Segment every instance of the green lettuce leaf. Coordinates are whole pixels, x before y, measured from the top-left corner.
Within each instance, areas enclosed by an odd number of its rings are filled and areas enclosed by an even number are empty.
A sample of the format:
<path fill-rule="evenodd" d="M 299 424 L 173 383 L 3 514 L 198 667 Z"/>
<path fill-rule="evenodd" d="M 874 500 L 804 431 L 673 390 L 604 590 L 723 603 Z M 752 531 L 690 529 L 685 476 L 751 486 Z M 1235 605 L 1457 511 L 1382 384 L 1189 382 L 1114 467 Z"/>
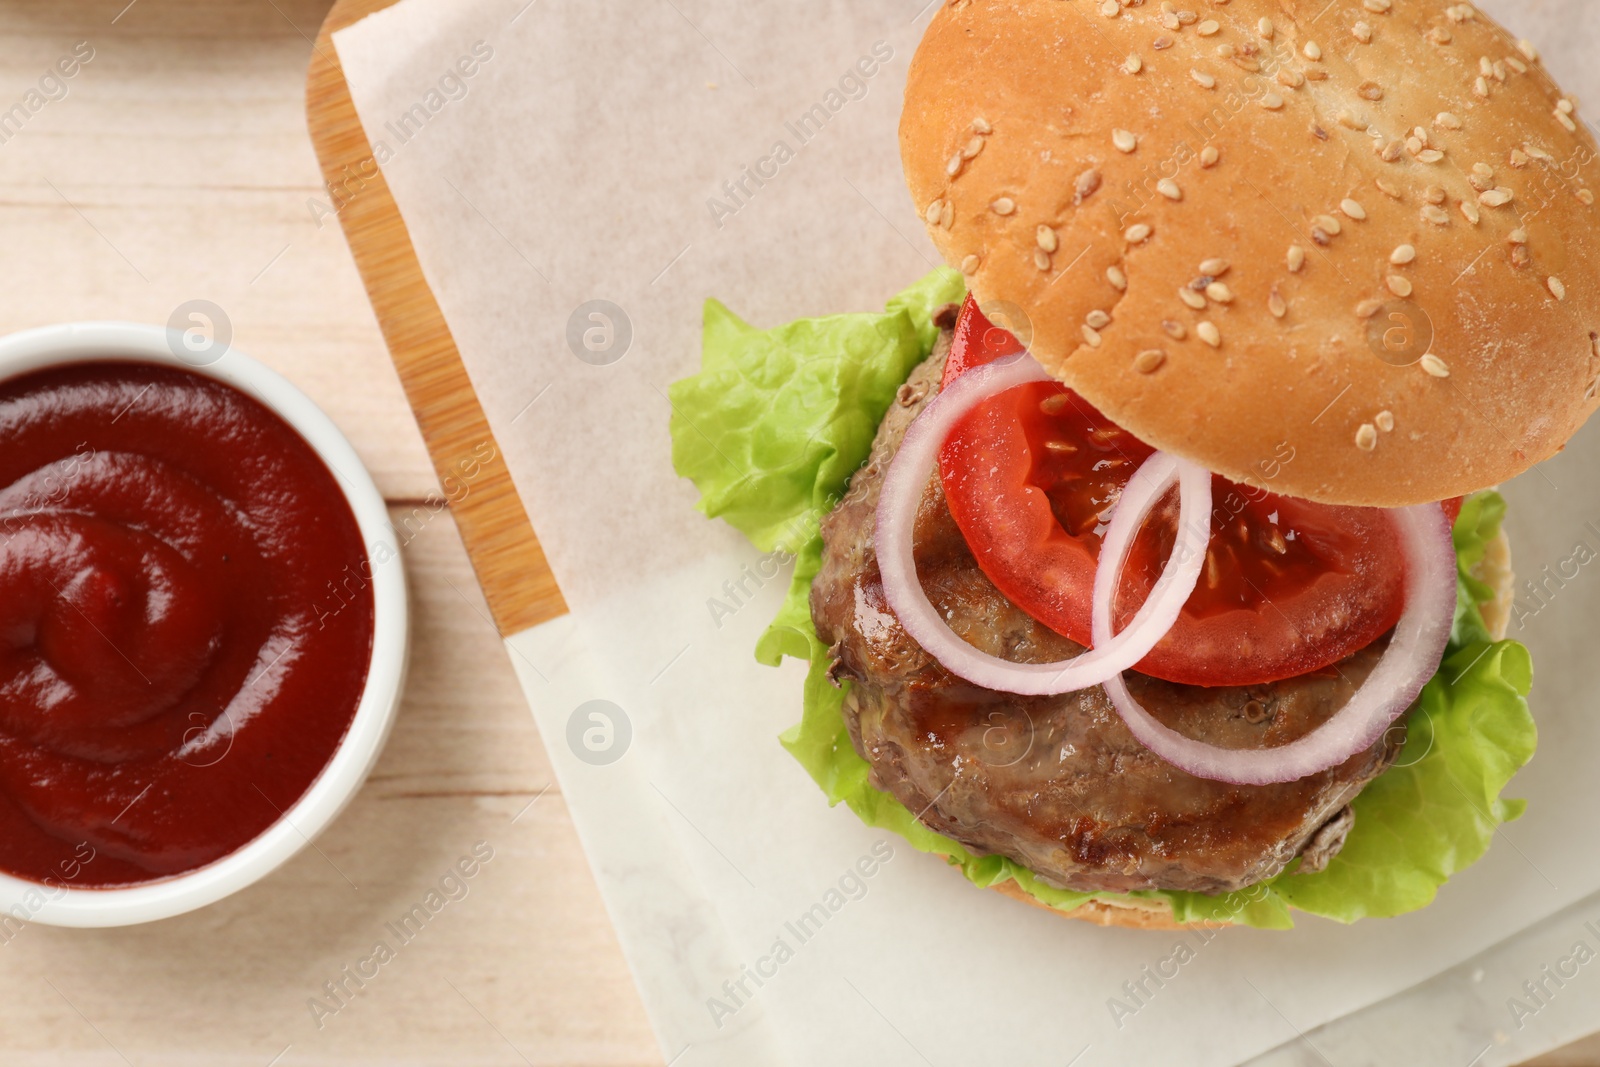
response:
<path fill-rule="evenodd" d="M 929 354 L 937 333 L 931 318 L 938 307 L 964 297 L 960 275 L 942 268 L 890 301 L 885 312 L 802 320 L 769 330 L 753 329 L 716 301 L 707 301 L 701 373 L 671 386 L 673 463 L 701 491 L 700 511 L 736 526 L 762 551 L 784 550 L 796 556 L 793 580 L 784 605 L 756 647 L 758 661 L 775 666 L 784 655 L 809 661 L 801 720 L 779 738 L 833 804 L 844 803 L 869 826 L 896 832 L 922 851 L 942 856 L 980 888 L 1010 880 L 1048 906 L 1068 911 L 1092 899 L 1166 902 L 1180 921 L 1213 921 L 1269 928 L 1290 928 L 1293 909 L 1343 922 L 1401 914 L 1427 905 L 1447 879 L 1482 856 L 1501 823 L 1519 817 L 1524 805 L 1499 794 L 1534 751 L 1537 734 L 1525 700 L 1533 679 L 1528 652 L 1514 641 L 1493 641 L 1478 609 L 1494 592 L 1471 574 L 1500 528 L 1506 504 L 1496 492 L 1481 493 L 1466 501 L 1453 533 L 1459 564 L 1458 603 L 1449 651 L 1405 725 L 1407 738 L 1395 765 L 1354 800 L 1356 820 L 1345 846 L 1322 872 L 1300 874 L 1295 868 L 1237 893 L 1214 895 L 1160 891 L 1129 894 L 1081 893 L 1054 888 L 1006 857 L 980 856 L 925 827 L 896 798 L 869 785 L 867 763 L 853 749 L 841 713 L 845 693 L 827 680 L 828 653 L 811 624 L 808 598 L 821 558 L 820 520 L 844 495 L 851 475 L 867 460 L 876 429 L 904 378 Z"/>

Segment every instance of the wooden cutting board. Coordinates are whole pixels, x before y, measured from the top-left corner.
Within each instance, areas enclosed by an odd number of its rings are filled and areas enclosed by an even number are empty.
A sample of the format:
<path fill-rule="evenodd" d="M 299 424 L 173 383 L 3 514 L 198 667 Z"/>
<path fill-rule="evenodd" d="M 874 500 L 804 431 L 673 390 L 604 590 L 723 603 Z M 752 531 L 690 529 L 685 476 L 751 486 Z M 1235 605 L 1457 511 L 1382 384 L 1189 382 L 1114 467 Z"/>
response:
<path fill-rule="evenodd" d="M 363 131 L 331 38 L 332 33 L 392 4 L 398 0 L 336 0 L 319 32 L 308 73 L 307 112 L 311 137 L 338 216 L 442 486 L 461 485 L 458 473 L 463 463 L 477 462 L 487 441 L 496 457 L 472 478 L 470 491 L 450 500 L 452 512 L 500 633 L 505 637 L 566 614 L 568 610 L 482 410 L 448 326 L 422 272 L 407 229 Z"/>
<path fill-rule="evenodd" d="M 311 136 L 326 183 L 345 198 L 338 216 L 442 486 L 449 485 L 458 466 L 493 436 L 444 317 L 422 273 L 406 227 L 365 137 L 330 35 L 399 0 L 336 0 L 319 32 L 308 75 L 307 110 Z M 475 478 L 470 493 L 451 503 L 451 509 L 501 635 L 507 636 L 566 614 L 568 609 L 506 467 L 497 461 Z M 1537 1061 L 1537 1065 L 1600 1064 L 1599 1037 Z"/>

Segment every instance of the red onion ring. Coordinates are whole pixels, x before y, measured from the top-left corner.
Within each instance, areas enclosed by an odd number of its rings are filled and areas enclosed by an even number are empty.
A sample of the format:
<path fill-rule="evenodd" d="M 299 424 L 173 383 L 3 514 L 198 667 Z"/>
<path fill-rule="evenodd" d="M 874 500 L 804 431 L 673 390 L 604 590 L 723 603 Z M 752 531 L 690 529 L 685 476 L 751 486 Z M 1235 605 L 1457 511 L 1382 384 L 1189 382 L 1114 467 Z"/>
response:
<path fill-rule="evenodd" d="M 1131 696 L 1121 675 L 1103 684 L 1109 696 L 1136 739 L 1165 760 L 1196 777 L 1244 785 L 1259 785 L 1295 781 L 1340 763 L 1375 744 L 1395 720 L 1413 703 L 1442 660 L 1450 634 L 1456 600 L 1456 560 L 1449 521 L 1438 504 L 1392 510 L 1389 514 L 1398 527 L 1406 553 L 1405 608 L 1384 655 L 1347 704 L 1315 731 L 1287 745 L 1266 749 L 1224 749 L 1185 737 L 1158 722 Z M 1110 592 L 1120 574 L 1120 565 L 1110 577 L 1103 566 L 1097 576 L 1091 631 L 1097 645 L 1112 637 Z M 1105 539 L 1107 549 L 1120 538 L 1130 541 L 1142 518 L 1118 505 Z"/>
<path fill-rule="evenodd" d="M 1028 696 L 1058 695 L 1108 683 L 1145 657 L 1176 621 L 1199 579 L 1210 534 L 1211 475 L 1196 465 L 1160 452 L 1147 459 L 1124 490 L 1113 518 L 1132 514 L 1134 530 L 1175 481 L 1180 487 L 1179 537 L 1156 585 L 1129 625 L 1119 635 L 1096 638 L 1095 647 L 1072 659 L 1044 664 L 1012 663 L 976 649 L 952 631 L 929 600 L 917 577 L 911 543 L 917 510 L 940 451 L 957 421 L 985 399 L 1031 382 L 1052 381 L 1028 354 L 1023 353 L 967 371 L 932 399 L 910 427 L 884 479 L 876 516 L 875 547 L 887 602 L 909 635 L 942 665 L 957 676 L 986 689 Z M 1128 549 L 1125 545 L 1112 572 L 1119 575 Z"/>

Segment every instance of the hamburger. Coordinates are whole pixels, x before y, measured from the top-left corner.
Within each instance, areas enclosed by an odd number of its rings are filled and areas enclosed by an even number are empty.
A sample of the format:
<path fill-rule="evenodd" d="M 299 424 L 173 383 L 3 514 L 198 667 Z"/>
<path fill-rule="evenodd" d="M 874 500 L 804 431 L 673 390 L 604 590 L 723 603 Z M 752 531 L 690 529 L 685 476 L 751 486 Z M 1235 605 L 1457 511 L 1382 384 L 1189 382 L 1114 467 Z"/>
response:
<path fill-rule="evenodd" d="M 1512 582 L 1497 485 L 1559 451 L 1600 402 L 1600 171 L 1593 137 L 1536 52 L 1469 5 L 1385 0 L 1179 2 L 953 0 L 936 12 L 910 68 L 899 141 L 911 201 L 947 265 L 871 315 L 838 315 L 759 331 L 708 301 L 702 373 L 672 386 L 674 465 L 701 490 L 700 507 L 796 562 L 789 598 L 756 655 L 808 661 L 804 719 L 782 739 L 833 801 L 947 859 L 973 882 L 1078 919 L 1145 928 L 1193 922 L 1285 927 L 1296 910 L 1346 921 L 1420 908 L 1522 808 L 1500 792 L 1534 751 L 1528 653 L 1504 637 Z"/>

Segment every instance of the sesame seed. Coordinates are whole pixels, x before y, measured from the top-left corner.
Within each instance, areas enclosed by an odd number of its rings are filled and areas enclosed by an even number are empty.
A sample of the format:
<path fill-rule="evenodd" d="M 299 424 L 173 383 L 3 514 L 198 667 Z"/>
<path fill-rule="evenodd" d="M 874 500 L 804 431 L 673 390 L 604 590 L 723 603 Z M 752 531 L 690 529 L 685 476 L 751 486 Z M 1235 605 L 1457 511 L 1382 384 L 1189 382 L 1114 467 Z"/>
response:
<path fill-rule="evenodd" d="M 1214 89 L 1217 83 L 1215 77 L 1197 69 L 1192 69 L 1190 73 L 1192 78 L 1205 89 Z"/>
<path fill-rule="evenodd" d="M 1078 176 L 1075 183 L 1076 202 L 1081 203 L 1099 189 L 1102 183 L 1101 173 L 1096 169 L 1091 168 Z"/>
<path fill-rule="evenodd" d="M 1414 262 L 1417 256 L 1416 248 L 1409 244 L 1400 244 L 1390 255 L 1389 262 L 1394 265 L 1404 265 Z"/>
<path fill-rule="evenodd" d="M 1193 310 L 1204 310 L 1207 305 L 1205 296 L 1187 287 L 1183 287 L 1178 291 L 1181 301 Z"/>
<path fill-rule="evenodd" d="M 1523 145 L 1525 151 L 1533 158 L 1543 162 L 1554 163 L 1554 157 L 1549 153 L 1540 147 L 1530 144 Z"/>
<path fill-rule="evenodd" d="M 1313 227 L 1331 236 L 1338 236 L 1342 231 L 1342 225 L 1337 219 L 1330 215 L 1318 215 L 1311 220 Z"/>
<path fill-rule="evenodd" d="M 1500 207 L 1511 203 L 1514 198 L 1514 194 L 1509 188 L 1500 187 L 1480 193 L 1478 197 L 1479 202 L 1485 206 L 1492 207 Z"/>
<path fill-rule="evenodd" d="M 1128 286 L 1128 280 L 1125 273 L 1118 266 L 1112 266 L 1107 269 L 1106 274 L 1107 281 L 1118 291 L 1126 291 Z"/>
<path fill-rule="evenodd" d="M 1387 433 L 1393 431 L 1395 423 L 1394 415 L 1391 411 L 1385 410 L 1378 413 L 1374 420 L 1377 427 L 1380 431 Z"/>
<path fill-rule="evenodd" d="M 1036 241 L 1039 248 L 1048 253 L 1054 253 L 1059 248 L 1059 241 L 1055 230 L 1048 225 L 1039 225 L 1036 232 Z"/>
<path fill-rule="evenodd" d="M 1424 193 L 1424 198 L 1428 203 L 1436 205 L 1441 205 L 1447 200 L 1447 192 L 1442 186 L 1434 185 L 1427 187 Z"/>
<path fill-rule="evenodd" d="M 1151 225 L 1140 223 L 1129 227 L 1125 232 L 1125 238 L 1129 244 L 1141 244 L 1150 237 L 1153 231 Z"/>
<path fill-rule="evenodd" d="M 1397 275 L 1389 275 L 1385 283 L 1388 289 L 1395 295 L 1402 298 L 1407 298 L 1411 296 L 1414 290 L 1413 283 L 1405 277 Z"/>
<path fill-rule="evenodd" d="M 1494 174 L 1493 168 L 1484 163 L 1480 162 L 1473 165 L 1473 174 L 1481 178 L 1487 179 L 1492 181 Z"/>
<path fill-rule="evenodd" d="M 1426 149 L 1417 153 L 1417 158 L 1420 162 L 1428 164 L 1436 163 L 1444 159 L 1444 152 L 1434 149 Z"/>
<path fill-rule="evenodd" d="M 1447 28 L 1441 26 L 1430 29 L 1425 38 L 1436 45 L 1445 45 L 1451 43 L 1453 36 Z"/>
<path fill-rule="evenodd" d="M 1175 42 L 1171 36 L 1160 36 L 1152 44 L 1153 50 L 1160 51 L 1171 48 Z"/>
<path fill-rule="evenodd" d="M 1371 42 L 1373 38 L 1373 30 L 1371 26 L 1364 21 L 1359 21 L 1354 26 L 1352 30 L 1353 36 L 1361 43 L 1366 44 Z"/>
<path fill-rule="evenodd" d="M 1586 205 L 1592 206 L 1596 200 L 1595 195 L 1590 189 L 1579 189 L 1575 195 L 1580 201 Z"/>
<path fill-rule="evenodd" d="M 1070 403 L 1069 395 L 1062 393 L 1055 393 L 1042 400 L 1039 405 L 1041 412 L 1047 415 L 1058 415 L 1065 411 Z"/>
<path fill-rule="evenodd" d="M 1050 254 L 1039 248 L 1035 248 L 1033 257 L 1035 265 L 1040 272 L 1046 272 L 1051 269 L 1052 263 Z"/>
<path fill-rule="evenodd" d="M 1129 74 L 1138 74 L 1143 68 L 1143 64 L 1142 60 L 1138 54 L 1130 54 L 1125 61 L 1123 65 L 1124 71 Z"/>
<path fill-rule="evenodd" d="M 1281 319 L 1287 314 L 1288 307 L 1275 284 L 1269 293 L 1268 304 L 1269 310 L 1274 317 Z"/>
<path fill-rule="evenodd" d="M 1384 92 L 1381 86 L 1374 82 L 1368 81 L 1362 83 L 1357 89 L 1357 94 L 1364 99 L 1375 102 L 1383 99 Z"/>
<path fill-rule="evenodd" d="M 1475 78 L 1474 87 L 1474 92 L 1477 97 L 1486 99 L 1489 95 L 1489 89 L 1487 79 L 1482 76 Z"/>
<path fill-rule="evenodd" d="M 1526 244 L 1528 241 L 1528 235 L 1525 229 L 1519 228 L 1512 231 L 1508 236 L 1508 241 L 1513 244 Z"/>
<path fill-rule="evenodd" d="M 1563 282 L 1555 276 L 1552 276 L 1547 279 L 1547 286 L 1554 297 L 1559 301 L 1564 301 L 1566 298 L 1567 290 Z"/>
<path fill-rule="evenodd" d="M 1160 350 L 1144 350 L 1136 356 L 1133 364 L 1134 368 L 1138 373 L 1147 374 L 1153 373 L 1163 365 L 1166 359 L 1165 353 Z"/>
<path fill-rule="evenodd" d="M 1375 186 L 1386 195 L 1393 199 L 1400 200 L 1402 197 L 1401 191 L 1393 184 L 1382 178 L 1379 178 L 1374 181 Z"/>
<path fill-rule="evenodd" d="M 991 210 L 995 213 L 1002 216 L 1008 216 L 1014 213 L 1016 209 L 1016 204 L 1014 200 L 1008 197 L 1000 197 L 993 201 L 991 205 Z"/>
<path fill-rule="evenodd" d="M 1526 58 L 1530 62 L 1539 62 L 1539 54 L 1535 45 L 1529 40 L 1523 39 L 1518 41 L 1517 46 L 1519 50 Z"/>
<path fill-rule="evenodd" d="M 1203 37 L 1209 37 L 1218 33 L 1221 28 L 1219 23 L 1214 20 L 1207 20 L 1200 23 L 1197 29 L 1198 34 Z"/>
<path fill-rule="evenodd" d="M 1099 330 L 1110 324 L 1112 320 L 1110 315 L 1104 311 L 1097 309 L 1089 313 L 1086 317 L 1086 324 L 1094 329 Z"/>
<path fill-rule="evenodd" d="M 1203 261 L 1199 266 L 1199 273 L 1215 278 L 1220 277 L 1228 272 L 1231 267 L 1229 261 L 1219 258 L 1210 258 Z"/>
<path fill-rule="evenodd" d="M 1520 149 L 1513 149 L 1509 156 L 1510 163 L 1515 168 L 1520 169 L 1525 168 L 1532 158 Z"/>
<path fill-rule="evenodd" d="M 965 160 L 961 154 L 957 153 L 948 160 L 945 168 L 948 176 L 954 178 L 959 175 L 964 165 Z"/>
<path fill-rule="evenodd" d="M 1198 16 L 1195 12 L 1187 10 L 1180 10 L 1176 12 L 1180 25 L 1192 25 L 1198 20 Z"/>
<path fill-rule="evenodd" d="M 1104 0 L 1100 7 L 1100 13 L 1107 18 L 1115 18 L 1120 14 L 1121 6 L 1116 0 Z"/>
<path fill-rule="evenodd" d="M 1182 193 L 1176 182 L 1171 179 L 1161 179 L 1157 185 L 1157 189 L 1160 194 L 1173 201 L 1177 201 L 1182 199 Z"/>
<path fill-rule="evenodd" d="M 1101 343 L 1101 339 L 1100 334 L 1089 326 L 1085 325 L 1081 329 L 1082 336 L 1085 342 L 1091 347 L 1099 347 Z"/>
<path fill-rule="evenodd" d="M 1570 132 L 1577 132 L 1577 127 L 1575 121 L 1566 113 L 1558 110 L 1553 113 L 1558 122 Z"/>
<path fill-rule="evenodd" d="M 1493 75 L 1493 65 L 1487 57 L 1479 56 L 1479 71 L 1482 76 L 1489 77 Z"/>
<path fill-rule="evenodd" d="M 1429 375 L 1436 378 L 1447 378 L 1451 375 L 1448 366 L 1441 358 L 1429 352 L 1420 359 L 1421 368 Z"/>
<path fill-rule="evenodd" d="M 982 137 L 973 137 L 968 142 L 962 151 L 962 155 L 965 159 L 970 160 L 976 157 L 983 149 L 986 142 Z"/>
<path fill-rule="evenodd" d="M 1460 119 L 1452 113 L 1448 112 L 1442 112 L 1435 117 L 1435 124 L 1443 129 L 1452 130 L 1458 130 L 1462 128 L 1462 123 Z"/>
<path fill-rule="evenodd" d="M 1383 307 L 1383 301 L 1375 299 L 1369 299 L 1358 304 L 1355 310 L 1357 317 L 1364 320 L 1370 319 L 1378 313 Z"/>
<path fill-rule="evenodd" d="M 1200 155 L 1200 160 L 1202 167 L 1208 169 L 1214 166 L 1219 161 L 1220 156 L 1219 150 L 1213 146 L 1206 146 L 1202 151 Z"/>
<path fill-rule="evenodd" d="M 1220 347 L 1221 337 L 1218 327 L 1210 321 L 1202 321 L 1196 325 L 1196 333 L 1204 343 L 1214 348 Z"/>
<path fill-rule="evenodd" d="M 1521 267 L 1527 267 L 1531 262 L 1531 255 L 1525 245 L 1514 245 L 1512 249 L 1511 258 L 1514 266 Z"/>
<path fill-rule="evenodd" d="M 937 224 L 942 215 L 945 201 L 941 198 L 930 202 L 925 211 L 924 218 L 926 223 L 931 226 Z"/>
<path fill-rule="evenodd" d="M 1407 139 L 1406 144 L 1406 148 L 1414 155 L 1420 153 L 1424 147 L 1424 142 L 1414 136 Z"/>
<path fill-rule="evenodd" d="M 1380 14 L 1389 12 L 1392 4 L 1392 0 L 1364 0 L 1363 5 L 1367 11 Z"/>
<path fill-rule="evenodd" d="M 1467 201 L 1460 202 L 1460 208 L 1464 217 L 1475 226 L 1479 224 L 1481 220 L 1481 213 L 1477 205 Z"/>
<path fill-rule="evenodd" d="M 964 275 L 971 276 L 975 274 L 981 264 L 981 257 L 976 254 L 968 254 L 962 261 L 960 269 Z"/>
<path fill-rule="evenodd" d="M 1571 100 L 1567 98 L 1562 98 L 1557 101 L 1557 109 L 1566 114 L 1573 114 L 1575 110 L 1575 106 Z"/>
<path fill-rule="evenodd" d="M 1137 136 L 1130 131 L 1123 129 L 1113 129 L 1112 134 L 1112 141 L 1116 149 L 1126 154 L 1134 152 L 1137 146 L 1138 140 Z"/>
<path fill-rule="evenodd" d="M 1224 305 L 1232 303 L 1234 299 L 1234 294 L 1228 286 L 1221 282 L 1212 282 L 1205 287 L 1205 295 L 1211 300 Z"/>
<path fill-rule="evenodd" d="M 1401 141 L 1397 140 L 1392 140 L 1380 150 L 1380 157 L 1386 162 L 1394 162 L 1400 159 L 1403 153 L 1403 145 Z M 1376 149 L 1376 142 L 1374 146 Z"/>
<path fill-rule="evenodd" d="M 1529 69 L 1527 65 L 1519 59 L 1515 57 L 1507 56 L 1504 62 L 1519 74 L 1527 74 Z"/>
<path fill-rule="evenodd" d="M 1365 220 L 1368 216 L 1363 206 L 1353 199 L 1347 198 L 1342 201 L 1340 206 L 1343 213 L 1352 219 L 1357 220 Z"/>
<path fill-rule="evenodd" d="M 1265 109 L 1275 111 L 1285 107 L 1285 101 L 1282 96 L 1274 92 L 1270 92 L 1263 95 L 1260 101 L 1260 105 Z"/>
<path fill-rule="evenodd" d="M 987 135 L 992 133 L 992 127 L 983 117 L 979 116 L 973 120 L 971 127 L 974 132 L 980 135 Z"/>
<path fill-rule="evenodd" d="M 1302 48 L 1302 52 L 1305 57 L 1312 61 L 1320 61 L 1323 54 L 1320 46 L 1315 40 L 1308 40 Z"/>
<path fill-rule="evenodd" d="M 1304 266 L 1306 259 L 1306 250 L 1300 245 L 1291 245 L 1288 251 L 1287 258 L 1287 269 L 1292 273 L 1298 273 Z"/>
<path fill-rule="evenodd" d="M 1258 21 L 1258 31 L 1260 36 L 1265 39 L 1269 40 L 1273 39 L 1275 28 L 1271 18 L 1264 17 Z"/>
<path fill-rule="evenodd" d="M 1376 447 L 1378 435 L 1376 428 L 1372 424 L 1368 423 L 1360 426 L 1355 435 L 1355 445 L 1363 451 L 1372 452 Z"/>
<path fill-rule="evenodd" d="M 1336 121 L 1343 127 L 1354 130 L 1359 130 L 1364 129 L 1365 124 L 1361 122 L 1348 110 L 1341 110 L 1336 117 Z"/>
<path fill-rule="evenodd" d="M 1439 206 L 1430 204 L 1425 206 L 1422 210 L 1423 217 L 1428 221 L 1437 225 L 1447 225 L 1449 221 L 1449 213 Z"/>
<path fill-rule="evenodd" d="M 955 216 L 955 211 L 953 202 L 946 200 L 942 207 L 939 222 L 941 228 L 948 230 L 953 227 Z"/>
<path fill-rule="evenodd" d="M 1187 329 L 1182 323 L 1172 320 L 1164 320 L 1162 323 L 1162 328 L 1169 336 L 1176 340 L 1184 340 L 1187 336 Z"/>
<path fill-rule="evenodd" d="M 1304 85 L 1306 79 L 1304 75 L 1297 71 L 1287 67 L 1280 67 L 1276 75 L 1277 82 L 1290 88 L 1297 89 Z"/>

